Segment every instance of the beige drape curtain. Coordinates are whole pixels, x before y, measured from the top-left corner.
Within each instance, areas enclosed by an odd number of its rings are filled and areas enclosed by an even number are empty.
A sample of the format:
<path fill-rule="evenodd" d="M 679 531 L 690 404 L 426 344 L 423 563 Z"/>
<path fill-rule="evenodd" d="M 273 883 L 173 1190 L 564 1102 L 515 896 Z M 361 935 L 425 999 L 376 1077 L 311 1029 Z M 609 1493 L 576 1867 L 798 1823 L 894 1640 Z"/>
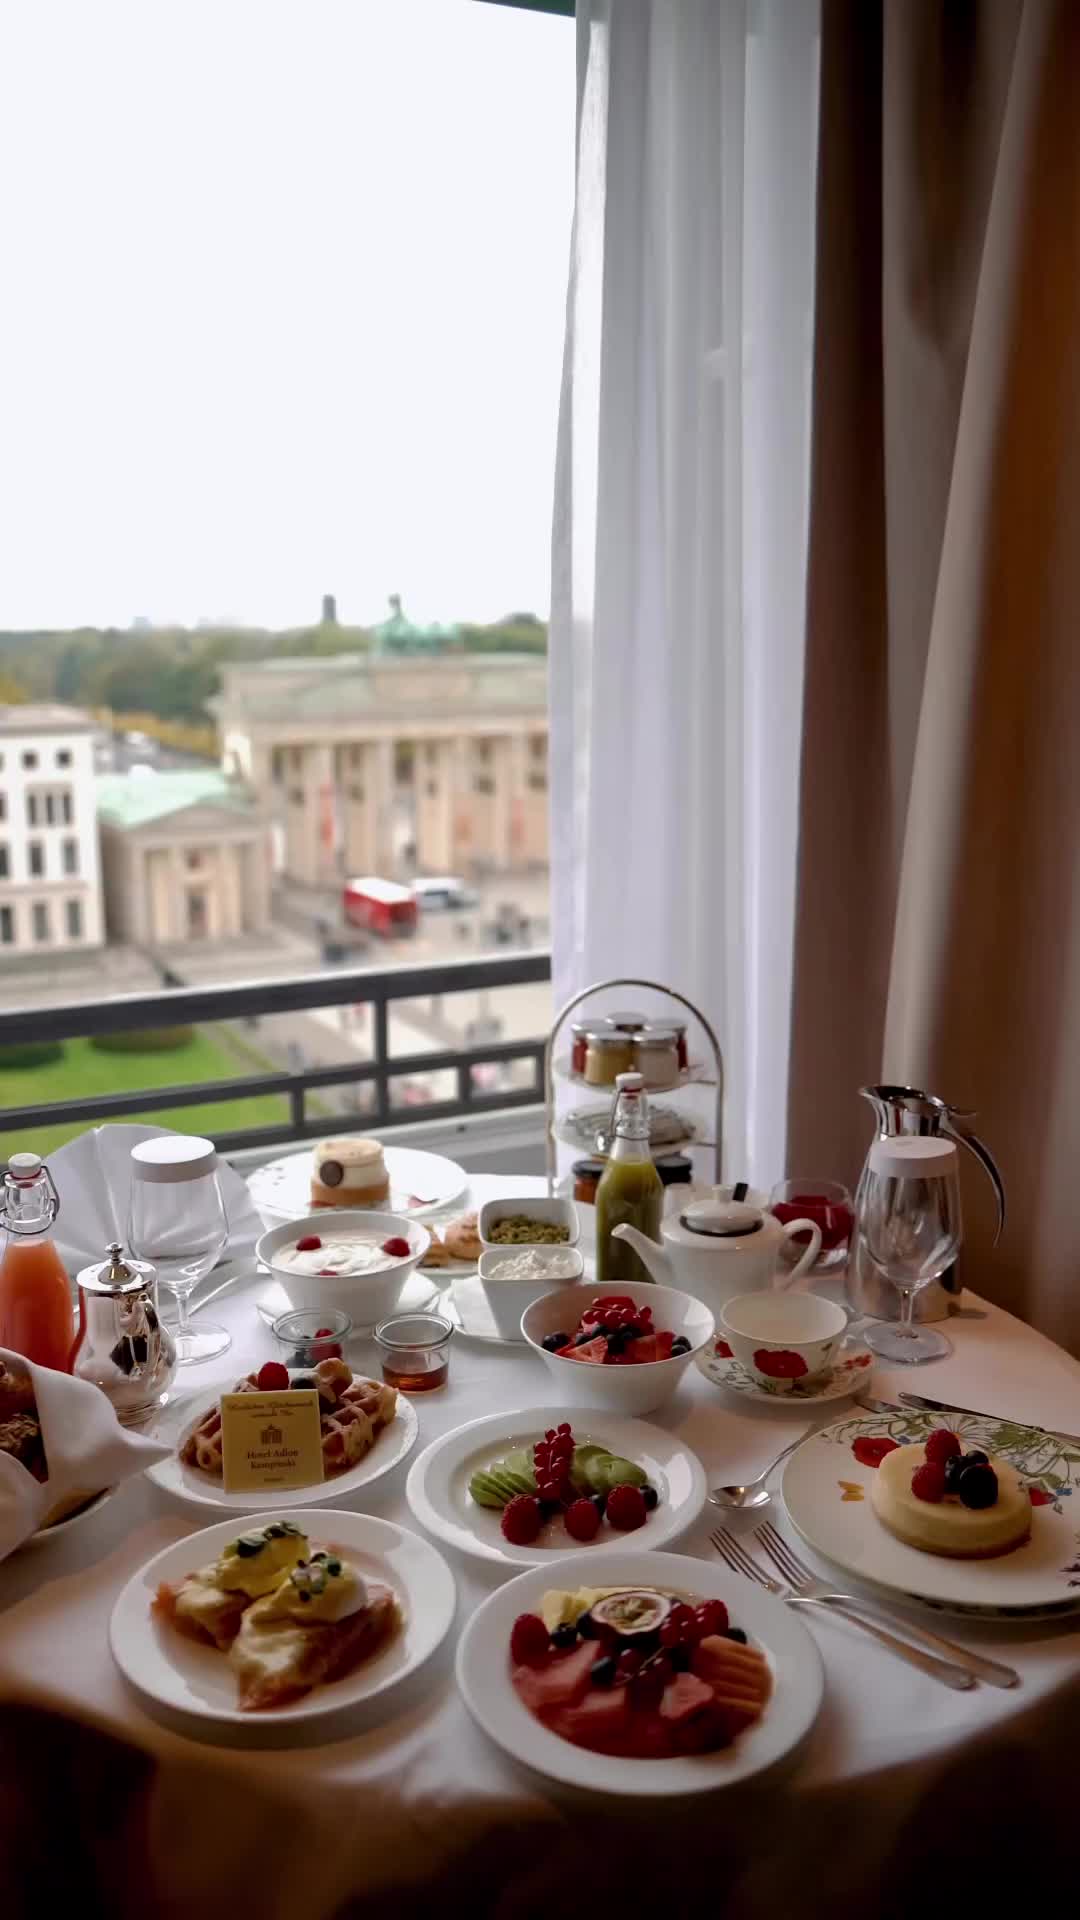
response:
<path fill-rule="evenodd" d="M 1075 0 L 824 0 L 808 641 L 788 1153 L 792 1173 L 857 1172 L 870 1133 L 856 1088 L 868 1079 L 908 1080 L 972 1108 L 1007 1177 L 1010 1219 L 1001 1247 L 992 1252 L 993 1204 L 977 1168 L 965 1174 L 967 1280 L 1080 1352 L 1080 8 Z"/>

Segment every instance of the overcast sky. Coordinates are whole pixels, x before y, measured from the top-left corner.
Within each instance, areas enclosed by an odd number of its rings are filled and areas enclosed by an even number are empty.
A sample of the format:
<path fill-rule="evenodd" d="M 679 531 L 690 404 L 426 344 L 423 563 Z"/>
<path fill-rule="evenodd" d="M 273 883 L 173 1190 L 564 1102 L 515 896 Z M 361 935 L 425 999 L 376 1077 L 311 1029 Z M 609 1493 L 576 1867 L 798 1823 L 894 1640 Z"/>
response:
<path fill-rule="evenodd" d="M 0 628 L 231 616 L 281 626 L 316 617 L 322 593 L 335 592 L 342 620 L 379 619 L 393 590 L 422 617 L 491 619 L 513 608 L 548 609 L 551 492 L 572 195 L 574 23 L 469 0 L 0 0 L 0 221 L 4 290 L 0 311 Z"/>

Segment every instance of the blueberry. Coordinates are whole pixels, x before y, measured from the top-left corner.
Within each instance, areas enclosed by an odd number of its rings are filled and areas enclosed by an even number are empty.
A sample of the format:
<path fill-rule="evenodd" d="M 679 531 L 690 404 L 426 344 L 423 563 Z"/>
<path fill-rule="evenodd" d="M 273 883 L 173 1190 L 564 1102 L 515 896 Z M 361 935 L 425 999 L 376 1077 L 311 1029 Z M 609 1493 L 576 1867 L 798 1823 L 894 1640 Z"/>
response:
<path fill-rule="evenodd" d="M 687 1646 L 682 1645 L 667 1649 L 668 1657 L 675 1673 L 689 1671 L 691 1661 L 691 1649 Z"/>
<path fill-rule="evenodd" d="M 616 1659 L 610 1656 L 605 1656 L 594 1662 L 591 1671 L 591 1678 L 592 1684 L 601 1687 L 607 1687 L 613 1684 L 617 1673 L 617 1664 Z"/>
<path fill-rule="evenodd" d="M 998 1484 L 996 1474 L 987 1464 L 966 1465 L 959 1479 L 958 1490 L 961 1501 L 966 1507 L 977 1510 L 988 1508 L 995 1504 L 998 1496 Z"/>
<path fill-rule="evenodd" d="M 690 1341 L 684 1336 L 679 1336 L 673 1343 L 671 1351 L 671 1357 L 676 1357 L 690 1352 Z"/>
<path fill-rule="evenodd" d="M 607 1496 L 604 1492 L 596 1492 L 590 1496 L 592 1503 L 596 1508 L 602 1518 L 606 1508 Z"/>
<path fill-rule="evenodd" d="M 608 1331 L 606 1337 L 608 1353 L 614 1355 L 623 1352 L 625 1347 L 625 1339 L 622 1330 L 616 1330 Z"/>
<path fill-rule="evenodd" d="M 989 1465 L 989 1455 L 981 1449 L 973 1449 L 962 1457 L 962 1466 Z"/>
<path fill-rule="evenodd" d="M 957 1492 L 960 1475 L 964 1469 L 965 1463 L 962 1456 L 954 1455 L 945 1462 L 944 1469 L 946 1488 L 949 1492 Z"/>
<path fill-rule="evenodd" d="M 643 1337 L 643 1329 L 635 1325 L 627 1325 L 621 1329 L 622 1334 L 624 1341 L 631 1342 L 637 1340 Z"/>
<path fill-rule="evenodd" d="M 557 1500 L 540 1500 L 539 1504 L 543 1521 L 549 1521 L 562 1512 L 562 1503 Z"/>
<path fill-rule="evenodd" d="M 580 1636 L 584 1639 L 596 1639 L 600 1637 L 601 1630 L 592 1617 L 590 1612 L 586 1611 L 578 1618 L 577 1627 Z"/>
<path fill-rule="evenodd" d="M 564 1623 L 555 1628 L 551 1635 L 552 1646 L 565 1650 L 574 1647 L 578 1640 L 578 1627 L 568 1623 Z"/>
<path fill-rule="evenodd" d="M 291 1385 L 293 1389 L 318 1389 L 318 1382 L 314 1375 L 304 1375 L 292 1380 Z"/>
<path fill-rule="evenodd" d="M 647 1511 L 652 1511 L 657 1507 L 659 1499 L 657 1491 L 653 1486 L 646 1484 L 641 1490 L 644 1503 Z"/>
<path fill-rule="evenodd" d="M 576 1346 L 581 1346 L 588 1343 L 596 1337 L 596 1329 L 590 1329 L 578 1334 L 575 1339 L 573 1344 Z"/>
<path fill-rule="evenodd" d="M 541 1343 L 544 1350 L 548 1352 L 556 1352 L 570 1344 L 570 1335 L 562 1332 L 556 1332 L 545 1337 Z"/>
<path fill-rule="evenodd" d="M 726 1631 L 725 1636 L 730 1640 L 738 1644 L 747 1645 L 747 1634 L 742 1629 L 729 1627 Z"/>

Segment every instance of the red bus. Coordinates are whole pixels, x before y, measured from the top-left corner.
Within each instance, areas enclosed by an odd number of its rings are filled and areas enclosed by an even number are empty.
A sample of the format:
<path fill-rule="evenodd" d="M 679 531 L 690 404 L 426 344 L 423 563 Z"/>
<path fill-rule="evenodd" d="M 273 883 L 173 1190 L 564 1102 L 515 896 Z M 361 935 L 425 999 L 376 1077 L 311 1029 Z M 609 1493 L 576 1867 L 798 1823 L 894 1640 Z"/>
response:
<path fill-rule="evenodd" d="M 415 932 L 417 923 L 417 904 L 411 888 L 376 876 L 365 876 L 347 880 L 343 895 L 344 919 L 350 924 L 385 937 L 409 936 Z"/>

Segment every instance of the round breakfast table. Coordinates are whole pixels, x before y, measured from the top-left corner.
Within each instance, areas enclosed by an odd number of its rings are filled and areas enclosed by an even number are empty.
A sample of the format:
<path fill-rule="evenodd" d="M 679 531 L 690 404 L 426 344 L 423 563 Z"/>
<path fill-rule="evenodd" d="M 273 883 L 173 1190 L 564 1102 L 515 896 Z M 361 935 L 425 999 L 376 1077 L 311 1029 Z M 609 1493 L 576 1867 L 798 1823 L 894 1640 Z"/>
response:
<path fill-rule="evenodd" d="M 427 1667 L 327 1743 L 261 1744 L 257 1732 L 211 1734 L 152 1715 L 127 1687 L 108 1652 L 109 1612 L 127 1578 L 164 1546 L 215 1521 L 215 1514 L 177 1505 L 142 1478 L 125 1485 L 92 1521 L 52 1544 L 21 1551 L 0 1566 L 0 1742 L 11 1764 L 11 1727 L 20 1729 L 22 1844 L 35 1819 L 34 1770 L 59 1778 L 61 1750 L 93 1805 L 80 1825 L 96 1871 L 110 1871 L 95 1836 L 97 1798 L 111 1767 L 132 1771 L 137 1800 L 167 1874 L 174 1910 L 212 1913 L 266 1845 L 282 1853 L 256 1910 L 284 1912 L 303 1886 L 305 1914 L 336 1911 L 347 1895 L 391 1888 L 399 1911 L 409 1889 L 453 1886 L 454 1861 L 469 1860 L 472 1888 L 536 1886 L 559 1834 L 563 1912 L 596 1868 L 586 1836 L 604 1831 L 608 1816 L 511 1764 L 472 1722 L 456 1689 L 452 1662 L 460 1626 L 504 1575 L 446 1552 L 458 1585 L 458 1620 L 443 1649 Z M 981 1685 L 959 1694 L 901 1663 L 845 1622 L 802 1610 L 826 1664 L 826 1696 L 816 1727 L 783 1777 L 685 1810 L 724 1854 L 730 1910 L 756 1914 L 790 1879 L 790 1850 L 823 1850 L 799 1896 L 803 1911 L 841 1912 L 897 1850 L 913 1864 L 911 1821 L 934 1780 L 1005 1748 L 1042 1763 L 1061 1744 L 1080 1746 L 1080 1703 L 1070 1687 L 1080 1651 L 1080 1622 L 1020 1625 L 939 1619 L 942 1632 L 1018 1667 L 1022 1684 L 1008 1692 Z M 1080 1430 L 1080 1365 L 1029 1327 L 968 1291 L 950 1325 L 954 1354 L 917 1371 L 875 1365 L 872 1392 L 893 1399 L 903 1386 L 1052 1427 Z M 711 1385 L 691 1366 L 671 1403 L 647 1417 L 682 1438 L 704 1463 L 711 1485 L 753 1478 L 789 1440 L 850 1410 L 846 1401 L 819 1409 L 753 1402 Z M 480 1415 L 549 1402 L 550 1374 L 530 1352 L 456 1337 L 448 1389 L 416 1400 L 420 1445 Z M 254 1308 L 260 1282 L 253 1274 L 213 1304 L 234 1337 L 231 1353 L 185 1378 L 183 1386 L 222 1385 L 273 1353 L 272 1335 Z M 413 1528 L 404 1492 L 408 1462 L 346 1503 Z M 543 1192 L 543 1181 L 473 1176 L 470 1204 L 503 1193 Z M 708 1559 L 716 1512 L 710 1507 L 676 1550 Z M 633 1863 L 633 1845 L 607 1855 L 605 1887 Z M 648 1827 L 658 1838 L 678 1828 L 678 1809 L 655 1810 Z M 376 1370 L 373 1347 L 349 1352 L 355 1367 Z M 640 1831 L 641 1806 L 633 1806 L 631 1831 Z"/>

